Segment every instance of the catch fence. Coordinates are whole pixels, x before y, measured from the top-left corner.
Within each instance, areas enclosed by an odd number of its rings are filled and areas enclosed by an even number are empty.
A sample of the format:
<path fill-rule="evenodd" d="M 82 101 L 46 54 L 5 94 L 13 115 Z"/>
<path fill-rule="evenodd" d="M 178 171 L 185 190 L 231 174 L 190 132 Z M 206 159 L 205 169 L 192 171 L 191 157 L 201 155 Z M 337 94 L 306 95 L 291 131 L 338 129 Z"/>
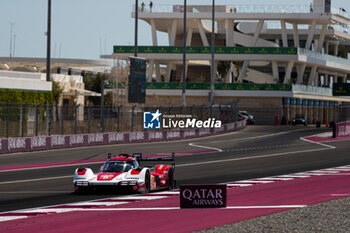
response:
<path fill-rule="evenodd" d="M 0 138 L 17 137 L 25 137 L 49 135 L 81 134 L 111 132 L 124 132 L 143 131 L 143 116 L 144 112 L 156 112 L 157 110 L 163 115 L 175 115 L 179 119 L 191 117 L 196 119 L 205 121 L 210 118 L 221 120 L 222 124 L 238 121 L 238 101 L 226 104 L 216 105 L 200 105 L 183 107 L 161 106 L 152 107 L 142 106 L 97 106 L 77 106 L 35 105 L 26 104 L 0 103 Z"/>

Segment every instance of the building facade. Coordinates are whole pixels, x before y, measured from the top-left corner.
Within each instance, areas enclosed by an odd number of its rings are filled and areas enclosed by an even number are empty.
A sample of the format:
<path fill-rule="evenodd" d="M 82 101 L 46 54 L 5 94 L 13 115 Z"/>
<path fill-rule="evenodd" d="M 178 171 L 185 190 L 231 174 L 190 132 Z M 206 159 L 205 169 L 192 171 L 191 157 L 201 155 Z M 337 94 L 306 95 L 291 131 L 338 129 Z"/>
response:
<path fill-rule="evenodd" d="M 307 115 L 309 123 L 332 121 L 336 120 L 336 109 L 338 105 L 350 101 L 346 96 L 332 96 L 332 87 L 334 83 L 346 83 L 349 77 L 350 61 L 347 57 L 350 46 L 350 35 L 347 30 L 350 20 L 344 8 L 334 8 L 329 0 L 314 0 L 312 5 L 298 6 L 215 6 L 215 82 L 214 97 L 215 103 L 226 103 L 236 99 L 240 101 L 239 108 L 257 115 L 257 123 L 273 123 L 275 114 L 279 113 L 284 122 L 289 123 L 297 113 Z M 139 18 L 150 25 L 153 45 L 139 47 L 139 57 L 146 58 L 148 65 L 147 76 L 146 105 L 181 105 L 182 58 L 184 7 L 180 5 L 168 6 L 153 6 L 152 11 L 145 9 L 138 12 Z M 191 5 L 186 8 L 187 14 L 187 55 L 186 80 L 188 84 L 186 91 L 187 105 L 209 104 L 211 45 L 211 29 L 212 6 Z M 128 58 L 133 55 L 133 46 L 115 45 L 111 58 L 115 59 L 116 82 L 125 82 L 124 88 L 115 89 L 116 102 L 126 97 L 123 92 L 127 92 L 127 76 L 118 75 L 118 70 L 127 65 Z M 168 34 L 169 46 L 158 46 L 157 32 L 164 32 Z M 121 60 L 127 62 L 120 66 Z M 131 17 L 135 17 L 134 11 Z"/>

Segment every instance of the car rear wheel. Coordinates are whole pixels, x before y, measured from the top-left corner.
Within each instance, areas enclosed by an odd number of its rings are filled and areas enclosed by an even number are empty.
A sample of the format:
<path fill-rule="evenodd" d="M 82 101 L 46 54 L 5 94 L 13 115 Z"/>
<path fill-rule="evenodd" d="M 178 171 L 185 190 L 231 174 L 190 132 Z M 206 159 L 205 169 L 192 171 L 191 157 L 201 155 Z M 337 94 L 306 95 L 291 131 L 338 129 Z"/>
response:
<path fill-rule="evenodd" d="M 148 170 L 145 175 L 145 188 L 143 193 L 149 193 L 149 192 L 151 188 L 150 176 L 150 172 Z"/>

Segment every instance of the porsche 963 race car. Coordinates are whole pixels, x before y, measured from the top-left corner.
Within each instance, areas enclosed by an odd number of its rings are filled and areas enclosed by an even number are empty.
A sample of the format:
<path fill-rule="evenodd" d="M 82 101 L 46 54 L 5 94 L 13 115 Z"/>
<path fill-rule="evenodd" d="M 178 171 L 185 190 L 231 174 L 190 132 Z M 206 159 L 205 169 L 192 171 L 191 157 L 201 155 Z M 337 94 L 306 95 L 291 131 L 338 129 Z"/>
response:
<path fill-rule="evenodd" d="M 108 158 L 97 174 L 94 174 L 90 168 L 83 167 L 75 170 L 73 183 L 75 192 L 78 193 L 89 191 L 94 191 L 100 188 L 105 188 L 113 190 L 125 190 L 141 193 L 147 193 L 152 190 L 163 189 L 173 189 L 175 186 L 175 155 L 173 152 L 171 157 L 143 158 L 141 153 L 135 153 L 131 155 L 127 154 L 121 154 L 117 156 L 112 156 L 108 153 Z M 171 165 L 167 165 L 163 164 L 154 166 L 147 166 L 141 167 L 140 163 L 146 161 L 171 161 Z"/>

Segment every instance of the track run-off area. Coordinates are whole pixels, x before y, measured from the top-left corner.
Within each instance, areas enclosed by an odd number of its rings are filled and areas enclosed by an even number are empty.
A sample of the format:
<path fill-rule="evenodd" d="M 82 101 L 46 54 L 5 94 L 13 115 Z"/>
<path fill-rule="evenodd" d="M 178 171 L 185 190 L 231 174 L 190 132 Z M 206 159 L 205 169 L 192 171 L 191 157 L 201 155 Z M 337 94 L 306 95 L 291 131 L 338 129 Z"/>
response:
<path fill-rule="evenodd" d="M 76 232 L 80 231 L 95 232 L 137 231 L 148 232 L 182 232 L 191 232 L 291 209 L 303 207 L 339 198 L 350 196 L 350 159 L 348 141 L 339 141 L 315 140 L 314 135 L 330 132 L 330 129 L 299 126 L 300 127 L 282 126 L 249 126 L 242 131 L 203 138 L 179 141 L 102 146 L 0 155 L 0 230 L 6 232 Z M 170 155 L 172 151 L 176 153 L 176 175 L 177 185 L 186 184 L 217 184 L 226 183 L 228 188 L 227 209 L 179 209 L 179 190 L 155 192 L 144 195 L 137 194 L 107 193 L 79 195 L 73 193 L 73 174 L 76 167 L 87 166 L 97 172 L 109 153 L 114 154 L 140 152 L 148 156 Z"/>

